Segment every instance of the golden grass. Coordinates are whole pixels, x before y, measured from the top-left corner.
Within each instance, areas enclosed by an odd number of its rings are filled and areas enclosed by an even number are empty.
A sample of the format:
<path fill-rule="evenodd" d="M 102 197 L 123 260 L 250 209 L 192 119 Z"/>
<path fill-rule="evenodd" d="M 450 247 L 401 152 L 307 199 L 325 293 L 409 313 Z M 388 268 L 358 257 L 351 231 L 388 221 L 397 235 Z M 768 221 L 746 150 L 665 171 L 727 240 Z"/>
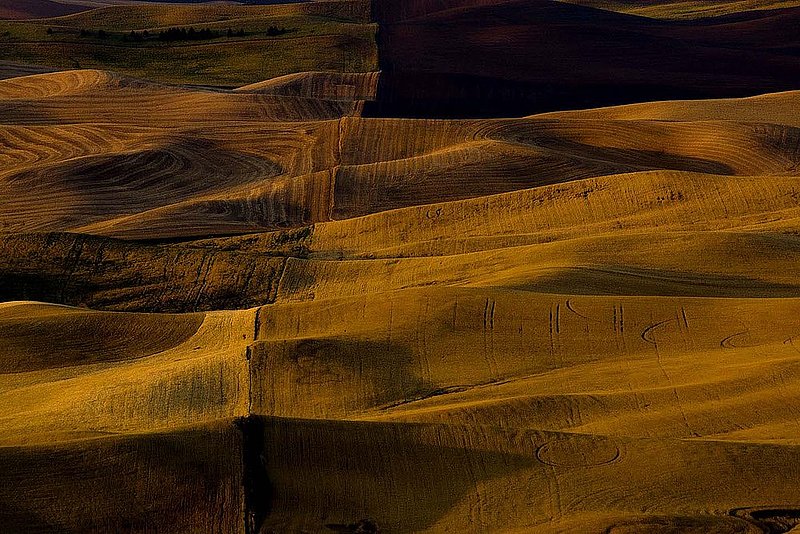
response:
<path fill-rule="evenodd" d="M 0 224 L 0 481 L 0 518 L 13 529 L 293 532 L 354 532 L 375 522 L 386 532 L 785 532 L 797 524 L 800 384 L 800 188 L 796 92 L 740 100 L 658 103 L 511 119 L 429 121 L 361 118 L 358 105 L 374 95 L 376 76 L 309 72 L 224 92 L 162 85 L 98 71 L 74 71 L 0 81 Z"/>
<path fill-rule="evenodd" d="M 204 316 L 184 315 L 145 315 L 141 317 L 110 313 L 69 310 L 53 312 L 49 306 L 22 304 L 3 308 L 4 353 L 16 358 L 16 363 L 5 358 L 2 379 L 2 415 L 6 430 L 2 438 L 3 445 L 56 441 L 125 432 L 138 432 L 215 420 L 244 414 L 247 406 L 245 348 L 253 333 L 253 312 L 210 313 Z M 52 355 L 30 359 L 27 354 L 41 349 L 45 339 L 58 348 Z"/>
<path fill-rule="evenodd" d="M 764 95 L 741 99 L 723 99 L 696 101 L 659 102 L 635 104 L 599 109 L 548 113 L 537 116 L 543 118 L 607 119 L 626 120 L 696 121 L 713 120 L 744 122 L 763 122 L 800 128 L 800 115 L 797 110 L 800 93 L 794 91 Z"/>
<path fill-rule="evenodd" d="M 145 82 L 101 71 L 72 71 L 0 80 L 0 104 L 5 124 L 0 131 L 6 143 L 0 157 L 7 165 L 0 175 L 4 184 L 0 223 L 6 232 L 67 231 L 131 238 L 177 238 L 273 230 L 408 208 L 415 209 L 391 219 L 390 234 L 409 213 L 415 226 L 422 216 L 437 228 L 417 241 L 442 240 L 440 225 L 454 216 L 441 217 L 442 203 L 472 199 L 519 191 L 519 197 L 498 197 L 497 202 L 516 203 L 528 218 L 527 204 L 541 196 L 556 199 L 569 195 L 577 205 L 599 194 L 605 199 L 601 210 L 621 208 L 617 198 L 601 192 L 629 179 L 632 195 L 646 194 L 650 203 L 688 206 L 696 188 L 713 189 L 700 194 L 700 203 L 714 200 L 718 187 L 737 187 L 730 194 L 744 198 L 772 188 L 771 177 L 754 189 L 746 179 L 726 180 L 719 176 L 783 176 L 780 194 L 791 201 L 799 162 L 794 114 L 796 92 L 739 100 L 648 104 L 502 120 L 435 121 L 357 118 L 364 99 L 374 97 L 375 76 L 307 73 L 230 91 L 191 89 Z M 399 246 L 391 236 L 384 236 L 378 245 L 364 244 L 365 253 Z M 621 212 L 607 217 L 609 224 L 624 225 Z M 469 203 L 447 210 L 480 210 L 480 204 Z M 383 224 L 390 219 L 366 219 L 353 224 Z M 642 177 L 662 182 L 656 185 L 638 184 Z M 680 213 L 698 214 L 693 206 Z M 697 185 L 676 183 L 692 179 Z"/>

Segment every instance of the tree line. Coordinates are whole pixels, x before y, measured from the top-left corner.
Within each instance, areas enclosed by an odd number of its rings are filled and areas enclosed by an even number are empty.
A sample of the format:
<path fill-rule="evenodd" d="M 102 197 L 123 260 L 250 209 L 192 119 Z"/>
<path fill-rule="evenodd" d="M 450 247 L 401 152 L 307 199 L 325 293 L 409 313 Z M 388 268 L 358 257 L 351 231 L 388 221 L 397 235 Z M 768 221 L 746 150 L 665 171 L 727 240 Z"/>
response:
<path fill-rule="evenodd" d="M 130 33 L 122 35 L 123 40 L 138 42 L 155 39 L 166 42 L 173 41 L 184 41 L 207 40 L 219 38 L 225 36 L 229 38 L 236 37 L 244 37 L 248 35 L 243 28 L 236 30 L 229 28 L 224 32 L 207 28 L 197 29 L 193 27 L 174 27 L 154 33 L 147 30 L 139 31 L 132 30 Z M 80 29 L 79 37 L 96 37 L 100 39 L 107 39 L 110 35 L 104 30 L 95 31 L 87 29 Z M 285 34 L 292 31 L 282 27 L 270 26 L 265 33 L 269 38 Z M 48 27 L 47 34 L 52 35 L 53 29 Z"/>

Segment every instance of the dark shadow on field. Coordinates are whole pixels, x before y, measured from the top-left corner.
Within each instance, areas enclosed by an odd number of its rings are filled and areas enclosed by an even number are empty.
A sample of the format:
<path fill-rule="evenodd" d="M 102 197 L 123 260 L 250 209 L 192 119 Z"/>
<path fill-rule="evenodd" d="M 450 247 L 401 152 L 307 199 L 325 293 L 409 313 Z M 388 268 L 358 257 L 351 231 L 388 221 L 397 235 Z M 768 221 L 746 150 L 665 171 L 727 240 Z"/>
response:
<path fill-rule="evenodd" d="M 105 362 L 130 361 L 170 349 L 185 341 L 195 333 L 202 323 L 204 316 L 200 314 L 183 315 L 165 324 L 147 314 L 114 315 L 106 313 L 93 313 L 71 312 L 21 320 L 13 315 L 0 314 L 0 337 L 3 341 L 5 351 L 0 359 L 0 373 L 17 373 Z M 139 335 L 147 331 L 149 335 Z"/>
<path fill-rule="evenodd" d="M 0 236 L 0 301 L 29 300 L 88 307 L 100 310 L 158 312 L 186 312 L 216 309 L 240 309 L 273 302 L 279 277 L 285 260 L 281 258 L 261 258 L 229 252 L 164 246 L 157 246 L 78 234 L 49 233 L 45 234 L 19 234 Z"/>
<path fill-rule="evenodd" d="M 478 431 L 465 432 L 463 427 L 428 427 L 424 425 L 356 422 L 295 420 L 264 418 L 264 455 L 270 480 L 274 486 L 273 512 L 263 524 L 262 531 L 319 531 L 324 526 L 333 531 L 352 525 L 366 524 L 368 520 L 387 532 L 418 532 L 430 528 L 453 507 L 471 493 L 477 493 L 483 482 L 531 467 L 536 462 L 532 457 L 508 451 L 487 450 L 476 444 Z M 495 447 L 513 449 L 512 445 L 500 443 Z M 492 495 L 481 495 L 485 499 L 492 499 Z"/>
<path fill-rule="evenodd" d="M 341 413 L 395 404 L 436 394 L 438 387 L 423 378 L 422 364 L 407 344 L 377 341 L 369 339 L 331 338 L 310 338 L 256 343 L 251 353 L 251 377 L 252 413 L 290 417 L 333 417 Z"/>
<path fill-rule="evenodd" d="M 242 523 L 239 494 L 240 482 L 240 437 L 231 424 L 221 424 L 201 428 L 176 430 L 170 433 L 118 436 L 45 445 L 0 448 L 0 529 L 4 532 L 201 532 L 234 532 Z"/>

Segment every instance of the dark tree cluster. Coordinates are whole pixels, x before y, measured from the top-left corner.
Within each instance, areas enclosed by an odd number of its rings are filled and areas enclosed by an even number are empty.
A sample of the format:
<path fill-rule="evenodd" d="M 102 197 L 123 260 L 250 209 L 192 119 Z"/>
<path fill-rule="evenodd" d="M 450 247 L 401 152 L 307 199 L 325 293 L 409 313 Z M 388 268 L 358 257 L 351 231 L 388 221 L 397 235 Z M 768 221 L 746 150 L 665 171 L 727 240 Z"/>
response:
<path fill-rule="evenodd" d="M 193 27 L 188 28 L 172 28 L 160 31 L 157 38 L 162 41 L 208 40 L 220 37 L 220 33 L 209 28 L 206 28 L 198 30 Z"/>
<path fill-rule="evenodd" d="M 276 26 L 270 26 L 267 31 L 266 34 L 271 37 L 285 34 L 289 32 L 289 30 L 285 28 L 280 28 Z"/>
<path fill-rule="evenodd" d="M 245 37 L 247 34 L 244 29 L 235 30 L 229 27 L 225 33 L 208 28 L 198 29 L 191 27 L 174 27 L 154 33 L 147 30 L 139 31 L 133 30 L 126 34 L 122 34 L 121 38 L 125 41 L 141 42 L 156 38 L 160 41 L 184 41 L 207 40 L 219 38 L 225 36 L 229 38 L 238 37 Z M 108 38 L 109 34 L 103 30 L 80 29 L 80 37 L 96 37 L 102 39 Z M 283 27 L 271 26 L 266 31 L 266 36 L 273 37 L 282 35 L 292 31 Z M 52 28 L 48 28 L 47 33 L 50 35 L 54 34 Z"/>
<path fill-rule="evenodd" d="M 80 37 L 97 37 L 101 39 L 106 39 L 108 36 L 107 32 L 103 30 L 100 30 L 96 32 L 92 30 L 81 29 L 79 33 Z"/>
<path fill-rule="evenodd" d="M 150 37 L 150 33 L 146 30 L 139 32 L 133 30 L 128 34 L 127 38 L 132 41 L 137 42 L 142 42 Z"/>

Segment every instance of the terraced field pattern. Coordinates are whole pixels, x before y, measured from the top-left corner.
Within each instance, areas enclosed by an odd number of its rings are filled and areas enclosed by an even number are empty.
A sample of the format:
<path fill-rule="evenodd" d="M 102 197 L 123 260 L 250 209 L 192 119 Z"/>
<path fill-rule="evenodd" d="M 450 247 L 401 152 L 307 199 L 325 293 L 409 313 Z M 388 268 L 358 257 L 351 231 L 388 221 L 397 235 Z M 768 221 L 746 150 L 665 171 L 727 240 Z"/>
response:
<path fill-rule="evenodd" d="M 800 1 L 408 0 L 164 4 L 115 0 L 0 0 L 0 295 L 0 532 L 281 533 L 800 533 L 800 31 Z"/>

